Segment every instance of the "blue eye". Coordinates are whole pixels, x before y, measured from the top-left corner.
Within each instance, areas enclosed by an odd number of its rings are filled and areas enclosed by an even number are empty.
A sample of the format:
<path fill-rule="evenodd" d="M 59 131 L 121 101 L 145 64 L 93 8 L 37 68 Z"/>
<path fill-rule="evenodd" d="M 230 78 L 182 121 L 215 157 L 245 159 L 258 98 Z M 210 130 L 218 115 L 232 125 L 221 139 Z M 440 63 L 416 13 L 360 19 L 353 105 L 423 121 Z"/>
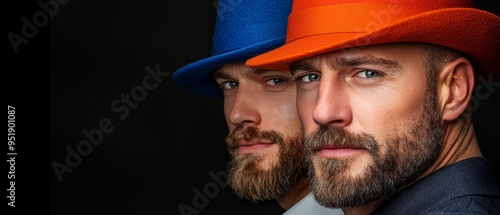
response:
<path fill-rule="evenodd" d="M 319 81 L 320 79 L 320 75 L 314 74 L 309 74 L 305 75 L 299 78 L 300 81 L 304 82 L 308 82 Z"/>
<path fill-rule="evenodd" d="M 267 85 L 275 86 L 284 84 L 285 82 L 285 80 L 280 78 L 273 78 L 267 81 L 266 82 Z"/>
<path fill-rule="evenodd" d="M 237 82 L 227 81 L 229 82 L 225 82 L 221 84 L 221 88 L 224 90 L 234 89 L 238 87 L 238 83 Z"/>
<path fill-rule="evenodd" d="M 358 73 L 358 75 L 364 78 L 375 78 L 380 76 L 380 73 L 377 72 L 372 70 L 362 70 L 362 71 Z"/>

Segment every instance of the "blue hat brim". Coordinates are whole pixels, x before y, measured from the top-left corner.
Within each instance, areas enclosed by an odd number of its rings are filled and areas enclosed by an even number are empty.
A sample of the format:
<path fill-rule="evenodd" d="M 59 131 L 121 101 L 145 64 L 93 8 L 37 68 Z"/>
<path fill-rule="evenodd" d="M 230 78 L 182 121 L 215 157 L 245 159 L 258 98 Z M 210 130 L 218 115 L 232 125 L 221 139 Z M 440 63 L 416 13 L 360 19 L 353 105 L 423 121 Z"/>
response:
<path fill-rule="evenodd" d="M 223 92 L 213 78 L 213 72 L 220 67 L 225 64 L 239 62 L 244 62 L 250 58 L 278 47 L 285 43 L 285 37 L 278 38 L 265 41 L 243 48 L 219 54 L 194 62 L 183 67 L 174 72 L 173 77 L 175 82 L 182 87 L 190 91 L 214 97 L 223 98 Z"/>

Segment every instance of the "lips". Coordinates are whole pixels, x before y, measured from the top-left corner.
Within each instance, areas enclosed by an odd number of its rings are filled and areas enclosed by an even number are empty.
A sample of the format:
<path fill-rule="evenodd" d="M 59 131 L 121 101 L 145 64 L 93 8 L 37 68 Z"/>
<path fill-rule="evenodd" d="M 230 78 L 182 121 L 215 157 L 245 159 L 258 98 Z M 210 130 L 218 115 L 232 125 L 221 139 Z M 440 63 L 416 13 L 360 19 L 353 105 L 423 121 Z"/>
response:
<path fill-rule="evenodd" d="M 306 136 L 304 139 L 305 150 L 306 156 L 311 156 L 322 157 L 328 159 L 352 159 L 356 157 L 369 155 L 378 151 L 378 143 L 372 135 L 364 132 L 349 132 L 342 127 L 336 126 L 329 127 L 327 126 L 321 126 L 318 131 L 312 133 Z"/>
<path fill-rule="evenodd" d="M 275 143 L 269 141 L 261 140 L 253 140 L 247 141 L 243 140 L 235 143 L 234 144 L 231 148 L 237 153 L 235 154 L 252 154 L 261 152 L 266 149 L 267 149 L 275 144 Z"/>
<path fill-rule="evenodd" d="M 323 158 L 334 159 L 349 159 L 359 155 L 360 153 L 367 152 L 365 148 L 350 146 L 343 146 L 327 145 L 329 146 L 324 146 L 317 148 L 316 153 L 319 156 Z"/>
<path fill-rule="evenodd" d="M 325 149 L 329 149 L 333 150 L 338 149 L 364 149 L 364 147 L 349 146 L 341 145 L 343 146 L 337 145 L 325 145 L 327 146 L 322 146 L 317 148 L 317 152 L 318 151 Z"/>

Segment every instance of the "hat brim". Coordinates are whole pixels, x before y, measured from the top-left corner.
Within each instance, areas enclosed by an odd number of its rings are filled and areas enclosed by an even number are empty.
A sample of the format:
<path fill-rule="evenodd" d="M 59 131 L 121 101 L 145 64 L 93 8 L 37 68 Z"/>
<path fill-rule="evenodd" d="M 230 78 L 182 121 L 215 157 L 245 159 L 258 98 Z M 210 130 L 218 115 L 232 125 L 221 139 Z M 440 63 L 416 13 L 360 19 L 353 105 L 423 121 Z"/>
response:
<path fill-rule="evenodd" d="M 224 98 L 222 91 L 219 87 L 212 76 L 214 71 L 223 65 L 229 63 L 244 62 L 250 58 L 270 50 L 284 44 L 285 40 L 285 36 L 273 39 L 272 39 L 239 49 L 212 56 L 189 64 L 179 69 L 172 75 L 175 82 L 184 88 L 190 91 L 214 97 Z"/>
<path fill-rule="evenodd" d="M 500 50 L 500 26 L 499 17 L 488 12 L 469 8 L 454 8 L 452 9 L 443 9 L 424 13 L 403 19 L 372 32 L 364 33 L 331 33 L 306 36 L 287 43 L 276 49 L 250 59 L 246 62 L 247 66 L 252 67 L 280 70 L 286 70 L 292 62 L 328 52 L 344 49 L 379 44 L 402 42 L 419 42 L 435 44 L 452 48 L 467 55 L 481 73 L 498 74 L 496 67 Z"/>

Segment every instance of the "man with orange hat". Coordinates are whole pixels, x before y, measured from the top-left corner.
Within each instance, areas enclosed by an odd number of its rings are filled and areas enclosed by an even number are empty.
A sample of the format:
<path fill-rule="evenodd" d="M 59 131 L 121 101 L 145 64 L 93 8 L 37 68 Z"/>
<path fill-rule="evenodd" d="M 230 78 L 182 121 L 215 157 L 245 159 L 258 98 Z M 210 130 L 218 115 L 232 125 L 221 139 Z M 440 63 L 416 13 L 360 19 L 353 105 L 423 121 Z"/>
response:
<path fill-rule="evenodd" d="M 296 89 L 291 74 L 278 71 L 254 69 L 245 66 L 245 60 L 283 44 L 285 39 L 287 19 L 291 9 L 292 0 L 265 0 L 241 1 L 219 0 L 217 15 L 212 47 L 212 56 L 187 65 L 176 71 L 173 76 L 174 81 L 188 90 L 202 94 L 224 99 L 224 112 L 230 133 L 226 139 L 227 148 L 232 158 L 232 165 L 229 171 L 228 183 L 237 196 L 253 201 L 258 201 L 275 199 L 282 208 L 286 210 L 286 214 L 302 214 L 306 211 L 311 214 L 342 214 L 342 210 L 323 207 L 313 200 L 306 175 L 307 171 L 303 147 L 302 135 L 296 109 Z"/>
<path fill-rule="evenodd" d="M 491 162 L 482 156 L 474 130 L 469 105 L 474 90 L 476 76 L 490 80 L 500 72 L 497 66 L 500 53 L 500 18 L 494 14 L 473 8 L 473 0 L 436 0 L 432 1 L 410 0 L 401 1 L 389 0 L 295 0 L 289 17 L 286 44 L 271 51 L 247 60 L 247 66 L 270 69 L 290 69 L 297 84 L 297 107 L 305 137 L 305 149 L 307 158 L 310 163 L 309 175 L 314 196 L 319 203 L 328 207 L 342 208 L 345 214 L 500 214 L 500 186 L 495 176 Z"/>

